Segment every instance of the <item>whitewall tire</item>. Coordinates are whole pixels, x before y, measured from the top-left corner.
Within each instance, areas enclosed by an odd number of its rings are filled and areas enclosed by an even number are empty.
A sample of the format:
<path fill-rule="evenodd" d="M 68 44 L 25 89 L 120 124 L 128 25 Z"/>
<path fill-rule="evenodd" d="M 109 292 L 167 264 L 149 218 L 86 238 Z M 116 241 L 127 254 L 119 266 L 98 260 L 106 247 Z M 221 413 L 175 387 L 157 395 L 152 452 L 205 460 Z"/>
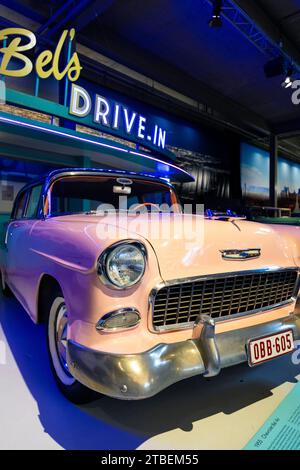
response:
<path fill-rule="evenodd" d="M 100 396 L 83 385 L 74 378 L 69 371 L 66 358 L 67 354 L 68 313 L 62 292 L 58 289 L 53 294 L 49 300 L 48 323 L 47 327 L 48 349 L 51 367 L 55 379 L 62 393 L 72 402 L 78 404 L 83 404 L 95 399 Z"/>
<path fill-rule="evenodd" d="M 75 380 L 69 372 L 66 360 L 67 322 L 68 321 L 67 312 L 64 299 L 63 297 L 56 297 L 52 304 L 49 315 L 48 328 L 48 338 L 49 350 L 52 360 L 52 364 L 59 379 L 64 385 L 69 386 L 73 384 Z"/>

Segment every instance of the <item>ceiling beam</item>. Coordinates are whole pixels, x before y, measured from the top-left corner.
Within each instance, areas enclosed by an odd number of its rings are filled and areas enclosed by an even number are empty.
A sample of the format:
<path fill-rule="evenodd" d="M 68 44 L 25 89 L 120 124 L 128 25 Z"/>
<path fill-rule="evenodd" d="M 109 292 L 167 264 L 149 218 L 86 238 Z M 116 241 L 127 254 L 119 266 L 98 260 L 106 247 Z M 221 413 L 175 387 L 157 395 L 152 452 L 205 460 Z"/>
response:
<path fill-rule="evenodd" d="M 52 16 L 50 16 L 46 22 L 41 24 L 41 26 L 34 32 L 38 35 L 44 34 L 44 33 L 49 31 L 51 29 L 51 25 L 65 12 L 65 10 L 71 9 L 70 8 L 74 2 L 74 0 L 68 0 L 60 7 L 54 12 Z"/>
<path fill-rule="evenodd" d="M 41 14 L 37 12 L 34 8 L 27 5 L 22 2 L 15 0 L 1 0 L 1 4 L 11 9 L 13 9 L 23 15 L 31 18 L 35 21 L 39 23 L 43 23 L 44 20 L 45 22 L 45 17 Z"/>
<path fill-rule="evenodd" d="M 81 14 L 84 9 L 91 3 L 91 0 L 81 0 L 77 2 L 67 2 L 49 19 L 47 23 L 40 28 L 36 33 L 39 37 L 42 34 L 46 31 L 46 35 L 49 39 L 57 32 L 63 30 L 66 26 L 68 24 Z M 58 22 L 55 21 L 57 16 L 63 16 Z M 71 8 L 67 8 L 67 11 L 65 12 L 66 7 L 68 7 L 70 3 L 75 5 L 71 5 Z M 53 24 L 50 26 L 51 22 Z M 45 28 L 46 24 L 48 26 Z"/>
<path fill-rule="evenodd" d="M 279 25 L 272 21 L 267 13 L 255 2 L 251 0 L 231 0 L 232 3 L 243 12 L 256 23 L 257 27 L 263 32 L 272 44 L 278 47 L 278 55 L 281 53 L 289 57 L 294 62 L 296 66 L 300 69 L 300 52 L 298 48 L 288 39 L 282 31 Z"/>
<path fill-rule="evenodd" d="M 78 31 L 83 29 L 99 16 L 111 7 L 116 0 L 94 0 L 91 5 L 82 12 L 74 23 L 74 28 Z"/>
<path fill-rule="evenodd" d="M 31 16 L 25 16 L 25 15 L 14 10 L 4 5 L 0 5 L 0 17 L 1 17 L 5 20 L 9 21 L 19 26 L 24 27 L 32 31 L 34 31 L 41 25 Z"/>

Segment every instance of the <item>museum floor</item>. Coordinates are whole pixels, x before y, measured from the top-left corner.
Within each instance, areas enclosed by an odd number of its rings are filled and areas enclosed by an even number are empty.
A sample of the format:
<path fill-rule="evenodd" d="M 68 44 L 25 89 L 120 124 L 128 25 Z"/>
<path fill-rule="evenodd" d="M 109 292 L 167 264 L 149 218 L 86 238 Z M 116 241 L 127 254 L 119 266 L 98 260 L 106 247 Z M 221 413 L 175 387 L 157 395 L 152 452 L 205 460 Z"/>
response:
<path fill-rule="evenodd" d="M 58 391 L 49 370 L 45 346 L 43 327 L 34 325 L 14 298 L 0 298 L 0 345 L 2 352 L 0 363 L 1 398 L 0 405 L 0 449 L 164 449 L 242 449 L 267 419 L 300 378 L 300 367 L 292 364 L 290 356 L 250 370 L 246 364 L 223 371 L 220 376 L 209 380 L 198 377 L 179 383 L 151 399 L 139 402 L 123 402 L 104 397 L 89 405 L 77 407 L 67 401 Z"/>

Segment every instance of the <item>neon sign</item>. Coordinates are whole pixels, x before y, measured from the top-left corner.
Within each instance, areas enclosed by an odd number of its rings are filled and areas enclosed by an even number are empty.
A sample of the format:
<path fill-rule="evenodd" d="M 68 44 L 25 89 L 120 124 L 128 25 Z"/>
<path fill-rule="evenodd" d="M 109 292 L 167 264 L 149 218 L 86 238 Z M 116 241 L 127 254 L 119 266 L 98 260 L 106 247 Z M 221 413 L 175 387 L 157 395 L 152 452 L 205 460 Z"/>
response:
<path fill-rule="evenodd" d="M 78 81 L 82 69 L 77 52 L 70 53 L 66 63 L 62 65 L 61 57 L 66 44 L 71 51 L 71 44 L 75 37 L 75 29 L 64 30 L 61 35 L 54 50 L 42 50 L 35 59 L 27 55 L 35 48 L 37 41 L 35 34 L 29 30 L 22 28 L 5 28 L 0 31 L 0 41 L 2 41 L 0 67 L 0 75 L 12 77 L 26 77 L 34 70 L 38 78 L 46 79 L 52 76 L 59 81 L 66 78 L 71 82 Z M 93 121 L 94 127 L 98 127 L 109 132 L 116 133 L 124 138 L 129 137 L 134 141 L 143 143 L 147 145 L 156 147 L 162 150 L 166 147 L 167 132 L 149 117 L 148 118 L 124 105 L 98 94 L 92 97 L 84 88 L 72 82 L 69 114 L 81 118 L 89 117 Z"/>
<path fill-rule="evenodd" d="M 68 38 L 71 43 L 75 36 L 75 29 L 64 30 L 61 35 L 54 52 L 47 50 L 42 51 L 37 57 L 34 65 L 31 59 L 23 53 L 33 49 L 36 45 L 36 38 L 35 34 L 28 30 L 23 28 L 7 28 L 0 30 L 0 40 L 5 41 L 11 38 L 7 45 L 5 44 L 0 50 L 3 55 L 0 67 L 0 74 L 15 77 L 24 77 L 30 74 L 34 66 L 37 76 L 45 79 L 53 75 L 56 80 L 61 81 L 66 75 L 71 82 L 76 81 L 79 77 L 82 68 L 78 56 L 76 52 L 73 53 L 65 67 L 61 71 L 59 66 L 60 62 L 60 57 L 64 46 Z M 8 67 L 13 58 L 19 62 L 20 67 L 14 70 Z"/>
<path fill-rule="evenodd" d="M 91 114 L 94 123 L 107 130 L 109 128 L 115 131 L 120 130 L 125 134 L 141 141 L 145 141 L 164 150 L 166 143 L 166 131 L 156 124 L 149 126 L 146 117 L 130 109 L 126 106 L 102 96 L 96 94 L 94 98 L 82 87 L 76 84 L 72 84 L 69 113 L 80 118 L 84 118 Z"/>

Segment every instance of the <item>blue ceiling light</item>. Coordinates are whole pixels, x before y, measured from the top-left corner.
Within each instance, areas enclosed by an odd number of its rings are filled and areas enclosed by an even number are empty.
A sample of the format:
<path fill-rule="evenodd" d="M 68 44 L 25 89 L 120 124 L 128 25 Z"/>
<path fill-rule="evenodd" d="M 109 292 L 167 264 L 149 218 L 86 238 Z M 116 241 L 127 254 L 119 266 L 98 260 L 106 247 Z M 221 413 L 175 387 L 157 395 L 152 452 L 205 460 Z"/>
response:
<path fill-rule="evenodd" d="M 222 27 L 222 21 L 221 17 L 222 7 L 222 0 L 214 0 L 213 3 L 213 10 L 212 17 L 209 22 L 209 26 L 212 28 L 218 28 Z"/>

